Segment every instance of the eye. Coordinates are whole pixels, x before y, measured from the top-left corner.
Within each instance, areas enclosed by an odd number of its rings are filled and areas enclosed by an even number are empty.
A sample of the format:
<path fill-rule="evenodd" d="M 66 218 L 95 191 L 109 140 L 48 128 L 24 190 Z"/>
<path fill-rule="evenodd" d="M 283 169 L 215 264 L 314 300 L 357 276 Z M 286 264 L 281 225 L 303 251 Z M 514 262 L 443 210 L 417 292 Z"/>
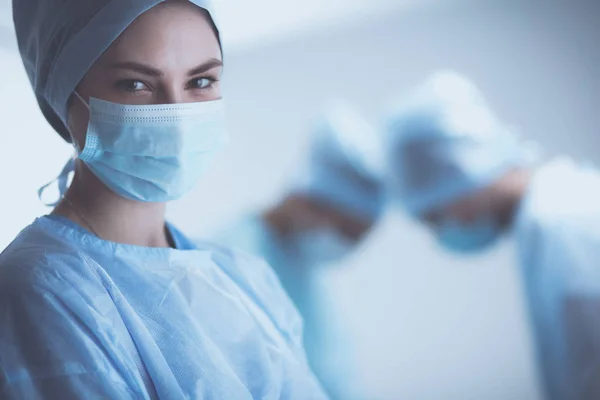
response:
<path fill-rule="evenodd" d="M 117 87 L 120 89 L 130 92 L 136 92 L 143 91 L 148 89 L 148 87 L 144 82 L 137 80 L 122 80 L 118 82 L 117 83 Z"/>
<path fill-rule="evenodd" d="M 192 80 L 188 83 L 188 88 L 195 89 L 201 89 L 199 90 L 209 89 L 216 81 L 216 79 L 208 77 L 203 77 L 199 78 L 196 78 Z"/>

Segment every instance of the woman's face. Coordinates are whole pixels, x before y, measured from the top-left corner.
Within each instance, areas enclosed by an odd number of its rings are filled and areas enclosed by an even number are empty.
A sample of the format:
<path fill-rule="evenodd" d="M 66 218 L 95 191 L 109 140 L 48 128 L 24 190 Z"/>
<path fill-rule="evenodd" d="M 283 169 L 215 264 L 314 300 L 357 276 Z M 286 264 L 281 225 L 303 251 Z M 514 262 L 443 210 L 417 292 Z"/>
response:
<path fill-rule="evenodd" d="M 210 101 L 221 98 L 220 78 L 222 71 L 222 56 L 219 43 L 206 12 L 188 1 L 170 0 L 153 8 L 136 19 L 96 62 L 80 83 L 76 90 L 86 102 L 92 97 L 116 103 L 136 105 L 167 104 Z M 72 95 L 69 112 L 69 124 L 71 133 L 81 149 L 84 145 L 89 113 L 83 102 Z"/>

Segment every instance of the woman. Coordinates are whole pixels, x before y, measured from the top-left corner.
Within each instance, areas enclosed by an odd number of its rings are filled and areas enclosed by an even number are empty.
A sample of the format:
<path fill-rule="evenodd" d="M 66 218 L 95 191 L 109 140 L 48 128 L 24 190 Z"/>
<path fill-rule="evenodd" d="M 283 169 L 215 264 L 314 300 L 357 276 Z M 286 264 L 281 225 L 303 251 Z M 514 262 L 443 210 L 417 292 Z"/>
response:
<path fill-rule="evenodd" d="M 73 399 L 77 398 L 144 399 L 308 399 L 325 397 L 306 364 L 301 342 L 301 322 L 269 267 L 248 256 L 207 244 L 197 248 L 180 232 L 164 221 L 165 202 L 183 196 L 200 176 L 208 161 L 226 139 L 219 81 L 223 64 L 218 33 L 205 0 L 93 0 L 20 0 L 13 3 L 15 26 L 23 60 L 44 115 L 62 136 L 73 143 L 79 157 L 62 172 L 62 183 L 72 166 L 76 169 L 72 184 L 52 214 L 38 219 L 23 231 L 0 256 L 0 398 L 14 399 Z"/>

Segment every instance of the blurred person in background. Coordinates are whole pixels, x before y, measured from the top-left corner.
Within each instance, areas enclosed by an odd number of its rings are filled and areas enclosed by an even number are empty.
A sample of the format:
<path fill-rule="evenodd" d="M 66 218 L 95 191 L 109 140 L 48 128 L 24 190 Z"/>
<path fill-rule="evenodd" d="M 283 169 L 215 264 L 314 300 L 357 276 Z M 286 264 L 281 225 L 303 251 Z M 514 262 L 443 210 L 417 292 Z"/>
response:
<path fill-rule="evenodd" d="M 310 364 L 332 399 L 356 399 L 363 398 L 353 370 L 352 348 L 330 303 L 328 289 L 319 285 L 318 274 L 323 267 L 335 265 L 356 250 L 377 221 L 383 210 L 383 194 L 379 169 L 372 157 L 375 153 L 377 136 L 373 128 L 351 108 L 342 103 L 336 103 L 313 124 L 308 156 L 301 170 L 297 183 L 279 203 L 265 210 L 249 214 L 219 234 L 219 240 L 264 258 L 272 266 L 303 318 L 305 346 Z"/>
<path fill-rule="evenodd" d="M 600 171 L 565 157 L 538 164 L 536 158 L 492 112 L 479 90 L 468 79 L 449 71 L 436 74 L 395 109 L 386 125 L 385 141 L 388 152 L 390 180 L 395 197 L 413 217 L 430 227 L 443 247 L 462 255 L 487 250 L 504 234 L 513 234 L 517 241 L 519 262 L 531 315 L 543 384 L 547 398 L 553 400 L 600 400 Z"/>
<path fill-rule="evenodd" d="M 327 397 L 308 365 L 301 337 L 301 319 L 270 268 L 262 261 L 222 246 L 194 243 L 165 220 L 166 202 L 184 196 L 195 184 L 228 138 L 220 83 L 223 60 L 219 34 L 209 3 L 204 0 L 13 0 L 13 14 L 21 56 L 42 111 L 55 130 L 76 149 L 76 158 L 69 161 L 59 180 L 64 195 L 52 213 L 33 222 L 0 254 L 0 399 L 319 399 Z M 67 191 L 66 175 L 74 169 L 74 177 Z M 36 167 L 35 161 L 25 157 L 24 163 Z"/>

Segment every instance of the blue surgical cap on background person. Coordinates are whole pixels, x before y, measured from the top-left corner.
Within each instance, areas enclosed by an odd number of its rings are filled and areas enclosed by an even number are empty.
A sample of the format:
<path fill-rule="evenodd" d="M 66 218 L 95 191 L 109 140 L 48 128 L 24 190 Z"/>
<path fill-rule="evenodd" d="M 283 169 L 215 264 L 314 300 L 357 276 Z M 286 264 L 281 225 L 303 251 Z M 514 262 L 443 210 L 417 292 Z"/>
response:
<path fill-rule="evenodd" d="M 166 0 L 13 0 L 13 16 L 18 44 L 25 68 L 44 116 L 57 132 L 67 141 L 71 141 L 67 128 L 68 101 L 76 87 L 93 64 L 124 30 L 141 14 Z M 191 2 L 208 11 L 215 20 L 208 0 L 190 0 Z"/>
<path fill-rule="evenodd" d="M 525 163 L 528 158 L 527 151 L 509 128 L 497 118 L 476 86 L 465 77 L 450 71 L 443 71 L 435 74 L 413 92 L 406 101 L 400 103 L 388 117 L 385 125 L 384 146 L 386 150 L 392 190 L 409 213 L 417 217 L 450 204 L 489 185 L 509 171 Z"/>
<path fill-rule="evenodd" d="M 301 176 L 295 191 L 338 208 L 351 215 L 370 220 L 376 219 L 382 211 L 384 203 L 382 181 L 383 162 L 377 134 L 373 127 L 354 110 L 342 102 L 336 102 L 331 104 L 313 126 L 309 152 L 305 165 L 301 169 Z"/>

